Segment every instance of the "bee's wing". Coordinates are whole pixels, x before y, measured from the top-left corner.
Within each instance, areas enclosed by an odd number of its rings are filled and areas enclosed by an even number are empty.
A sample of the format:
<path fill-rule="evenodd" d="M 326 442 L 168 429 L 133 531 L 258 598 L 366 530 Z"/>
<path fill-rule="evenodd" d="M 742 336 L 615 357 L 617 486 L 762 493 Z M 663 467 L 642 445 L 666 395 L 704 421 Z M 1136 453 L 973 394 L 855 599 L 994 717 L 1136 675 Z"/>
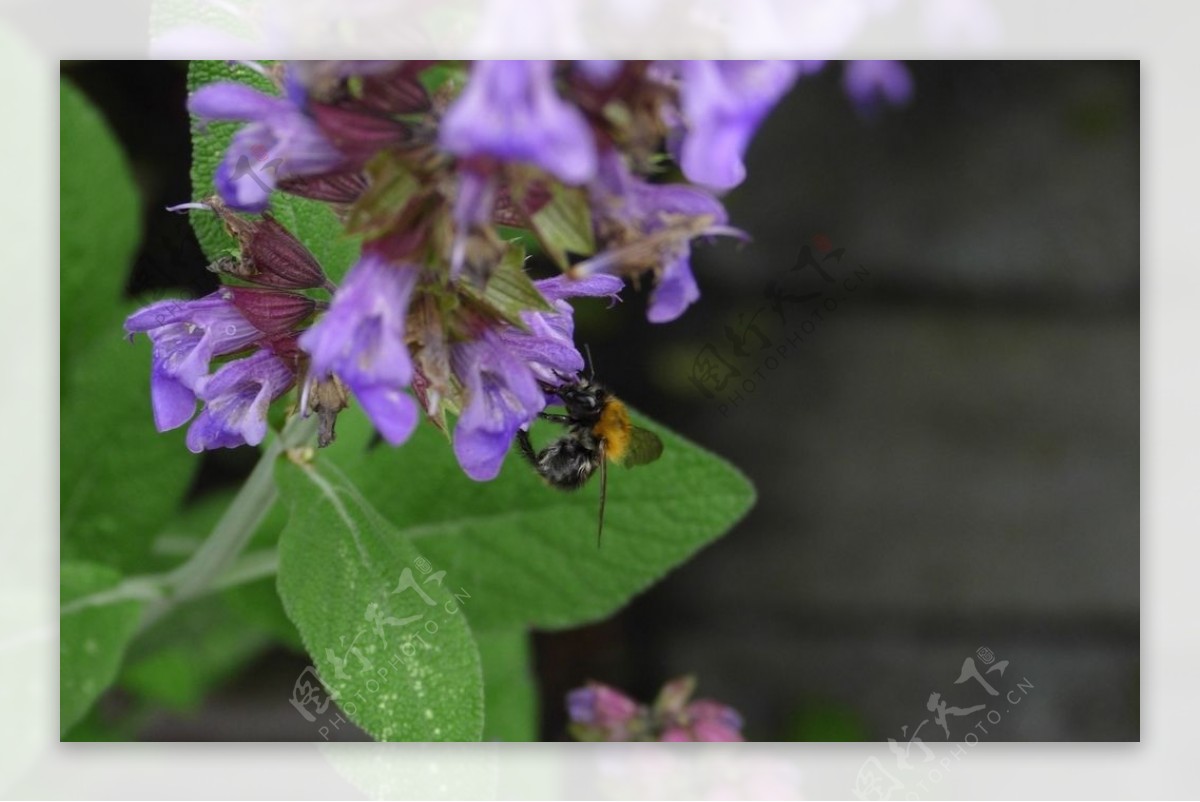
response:
<path fill-rule="evenodd" d="M 627 467 L 643 465 L 654 461 L 660 458 L 664 450 L 664 446 L 660 438 L 651 431 L 636 426 L 632 426 L 630 436 L 630 441 L 622 462 Z"/>

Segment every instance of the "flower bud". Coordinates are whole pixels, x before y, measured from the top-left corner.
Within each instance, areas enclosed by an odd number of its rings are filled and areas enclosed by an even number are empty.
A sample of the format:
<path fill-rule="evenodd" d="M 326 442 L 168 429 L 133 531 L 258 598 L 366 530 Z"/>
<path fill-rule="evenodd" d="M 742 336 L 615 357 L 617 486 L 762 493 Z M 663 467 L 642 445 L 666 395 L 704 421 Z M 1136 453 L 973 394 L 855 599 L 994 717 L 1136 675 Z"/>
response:
<path fill-rule="evenodd" d="M 349 405 L 349 389 L 337 377 L 332 375 L 322 380 L 314 380 L 307 391 L 307 409 L 318 414 L 318 447 L 323 448 L 333 443 L 336 438 L 335 426 L 338 413 Z"/>
<path fill-rule="evenodd" d="M 709 742 L 725 742 L 742 741 L 741 729 L 743 725 L 741 717 L 732 707 L 710 700 L 696 700 L 686 707 L 686 717 L 690 722 L 691 740 Z"/>
<path fill-rule="evenodd" d="M 308 289 L 326 286 L 328 281 L 316 259 L 299 240 L 269 214 L 264 214 L 245 238 L 241 240 L 243 265 L 254 272 L 248 280 L 259 285 L 282 289 Z"/>
<path fill-rule="evenodd" d="M 597 682 L 591 682 L 568 693 L 567 704 L 572 733 L 580 740 L 599 741 L 629 741 L 633 732 L 643 729 L 639 720 L 645 718 L 645 711 L 633 700 L 613 688 Z"/>
<path fill-rule="evenodd" d="M 328 281 L 316 260 L 303 244 L 271 215 L 265 212 L 258 220 L 234 213 L 217 196 L 206 200 L 203 204 L 219 217 L 229 234 L 237 240 L 241 253 L 241 261 L 235 264 L 223 259 L 214 263 L 210 268 L 261 286 L 279 289 L 309 289 L 329 286 Z M 194 208 L 195 204 L 185 204 L 174 208 Z"/>
<path fill-rule="evenodd" d="M 359 172 L 341 172 L 310 176 L 301 176 L 279 181 L 279 189 L 293 195 L 332 204 L 345 205 L 354 204 L 367 188 L 368 184 L 365 176 Z"/>
<path fill-rule="evenodd" d="M 410 61 L 404 63 L 400 68 L 386 73 L 365 76 L 362 80 L 361 104 L 381 112 L 391 114 L 415 114 L 429 111 L 432 105 L 428 94 L 418 78 L 419 72 L 433 62 Z"/>
<path fill-rule="evenodd" d="M 316 302 L 312 299 L 297 293 L 254 288 L 227 286 L 219 291 L 220 297 L 231 302 L 252 325 L 260 331 L 271 336 L 287 333 L 309 318 L 316 311 Z"/>
<path fill-rule="evenodd" d="M 353 165 L 363 166 L 380 151 L 410 141 L 412 136 L 407 125 L 384 115 L 341 105 L 311 104 L 309 110 L 325 138 Z"/>

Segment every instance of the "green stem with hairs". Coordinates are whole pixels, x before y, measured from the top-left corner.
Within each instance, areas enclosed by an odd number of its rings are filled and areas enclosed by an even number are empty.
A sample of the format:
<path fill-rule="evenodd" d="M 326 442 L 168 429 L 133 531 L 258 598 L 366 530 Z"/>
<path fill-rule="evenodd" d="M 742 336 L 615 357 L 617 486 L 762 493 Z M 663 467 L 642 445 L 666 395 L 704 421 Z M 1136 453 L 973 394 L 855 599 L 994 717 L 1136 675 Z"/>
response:
<path fill-rule="evenodd" d="M 281 433 L 267 444 L 255 467 L 209 536 L 186 562 L 161 577 L 161 595 L 148 604 L 141 623 L 143 631 L 177 605 L 210 592 L 219 584 L 224 587 L 250 580 L 238 578 L 241 572 L 254 579 L 263 576 L 261 565 L 250 566 L 250 570 L 234 571 L 235 563 L 278 497 L 273 475 L 275 462 L 287 449 L 310 443 L 315 434 L 317 422 L 315 417 L 304 418 L 296 417 L 290 420 Z"/>

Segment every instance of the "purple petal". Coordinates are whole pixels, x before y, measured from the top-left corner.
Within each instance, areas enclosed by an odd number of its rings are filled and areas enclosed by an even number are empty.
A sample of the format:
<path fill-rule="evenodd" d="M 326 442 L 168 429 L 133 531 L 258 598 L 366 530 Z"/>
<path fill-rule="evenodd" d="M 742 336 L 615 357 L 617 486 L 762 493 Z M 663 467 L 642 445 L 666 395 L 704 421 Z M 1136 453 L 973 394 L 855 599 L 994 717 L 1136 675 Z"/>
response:
<path fill-rule="evenodd" d="M 467 403 L 458 420 L 453 437 L 455 454 L 467 475 L 478 481 L 488 481 L 496 476 L 519 428 L 529 424 L 546 405 L 545 397 L 529 364 L 513 353 L 504 340 L 492 332 L 485 332 L 479 340 L 458 344 L 452 352 L 452 365 L 467 389 Z"/>
<path fill-rule="evenodd" d="M 458 186 L 452 214 L 455 226 L 455 238 L 452 249 L 450 271 L 451 278 L 456 279 L 460 274 L 465 263 L 467 238 L 473 228 L 487 224 L 491 218 L 495 194 L 495 182 L 492 177 L 469 169 L 460 170 Z"/>
<path fill-rule="evenodd" d="M 550 302 L 573 297 L 599 297 L 608 296 L 619 301 L 618 294 L 623 288 L 623 283 L 619 277 L 602 274 L 597 274 L 576 279 L 563 275 L 533 282 L 540 293 Z"/>
<path fill-rule="evenodd" d="M 206 405 L 188 430 L 187 447 L 194 452 L 217 448 L 260 444 L 265 437 L 267 429 L 267 414 L 271 402 L 285 392 L 294 381 L 294 375 L 286 363 L 269 351 L 263 350 L 251 356 L 226 363 L 214 374 L 202 380 L 197 387 L 197 395 Z"/>
<path fill-rule="evenodd" d="M 910 101 L 913 91 L 912 77 L 906 66 L 901 61 L 881 60 L 857 60 L 846 63 L 843 77 L 844 89 L 862 113 L 871 113 L 879 103 L 885 101 L 893 105 L 902 105 Z"/>
<path fill-rule="evenodd" d="M 625 65 L 625 61 L 617 60 L 580 60 L 573 63 L 574 68 L 585 77 L 587 81 L 595 86 L 603 88 L 610 86 L 620 74 Z"/>
<path fill-rule="evenodd" d="M 256 156 L 251 159 L 250 153 L 260 153 L 268 157 L 275 143 L 267 128 L 253 124 L 235 134 L 225 158 L 218 166 L 214 174 L 213 182 L 217 192 L 227 206 L 238 211 L 253 213 L 261 213 L 267 209 L 271 192 L 275 188 L 277 180 L 277 170 L 260 169 L 261 165 L 269 163 L 272 159 Z"/>
<path fill-rule="evenodd" d="M 663 323 L 675 320 L 685 311 L 688 306 L 698 300 L 700 294 L 688 261 L 688 255 L 686 251 L 667 266 L 651 296 L 647 317 L 650 322 Z"/>
<path fill-rule="evenodd" d="M 769 61 L 689 61 L 682 64 L 681 105 L 687 129 L 679 146 L 681 167 L 690 180 L 720 190 L 729 189 L 741 182 L 746 174 L 742 157 L 751 138 L 768 112 L 791 86 L 803 67 L 795 62 Z"/>
<path fill-rule="evenodd" d="M 740 742 L 744 740 L 740 732 L 717 721 L 706 720 L 695 722 L 691 728 L 695 741 L 702 742 Z"/>
<path fill-rule="evenodd" d="M 685 728 L 679 727 L 670 727 L 664 731 L 660 737 L 660 742 L 691 742 L 693 739 L 691 735 Z"/>
<path fill-rule="evenodd" d="M 567 707 L 571 721 L 582 724 L 592 724 L 595 720 L 596 691 L 591 685 L 569 691 L 567 698 Z"/>
<path fill-rule="evenodd" d="M 684 184 L 652 184 L 632 174 L 622 157 L 616 151 L 608 151 L 601 158 L 601 167 L 596 181 L 588 187 L 596 214 L 613 219 L 623 226 L 649 233 L 661 229 L 675 216 L 709 217 L 713 225 L 724 225 L 728 220 L 724 205 L 710 192 L 701 188 Z"/>
<path fill-rule="evenodd" d="M 188 388 L 194 389 L 198 381 L 208 374 L 208 365 L 214 357 L 235 353 L 247 348 L 263 337 L 262 333 L 252 326 L 234 306 L 218 292 L 197 300 L 168 300 L 155 303 L 132 314 L 125 320 L 125 330 L 131 335 L 146 332 L 153 343 L 152 357 L 154 370 L 177 380 Z"/>
<path fill-rule="evenodd" d="M 528 162 L 539 166 L 571 185 L 588 181 L 596 171 L 596 153 L 591 131 L 581 112 L 558 96 L 553 80 L 553 63 L 544 61 L 477 61 L 474 66 L 463 94 L 451 105 L 443 119 L 439 134 L 442 147 L 461 157 L 486 155 L 507 161 Z"/>
<path fill-rule="evenodd" d="M 723 125 L 712 125 L 696 129 L 688 134 L 681 142 L 679 158 L 683 172 L 691 180 L 718 190 L 730 189 L 740 184 L 745 178 L 746 172 L 742 157 L 754 130 L 747 126 Z"/>
<path fill-rule="evenodd" d="M 647 229 L 652 231 L 660 228 L 668 215 L 680 215 L 711 218 L 711 225 L 722 225 L 728 222 L 727 213 L 722 203 L 710 193 L 700 188 L 679 184 L 669 184 L 657 185 L 639 182 L 635 190 L 639 205 L 644 209 L 650 224 Z"/>
<path fill-rule="evenodd" d="M 385 386 L 374 385 L 372 386 L 351 386 L 354 395 L 361 403 L 366 414 L 386 441 L 393 445 L 399 445 L 406 441 L 415 428 L 418 420 L 418 406 L 409 394 L 401 390 Z"/>
<path fill-rule="evenodd" d="M 285 98 L 270 96 L 241 84 L 219 83 L 198 89 L 189 100 L 189 109 L 201 118 L 250 122 L 235 134 L 223 160 L 214 173 L 214 184 L 228 206 L 243 211 L 260 212 L 266 208 L 269 195 L 279 181 L 289 178 L 318 174 L 336 169 L 344 162 L 344 156 L 325 139 L 316 123 L 304 112 L 303 107 Z"/>
<path fill-rule="evenodd" d="M 157 431 L 164 432 L 180 427 L 189 421 L 195 413 L 197 399 L 193 391 L 178 379 L 168 375 L 155 366 L 151 373 L 151 394 L 153 414 Z"/>
<path fill-rule="evenodd" d="M 456 428 L 453 440 L 453 450 L 460 465 L 466 474 L 475 481 L 490 481 L 497 476 L 507 453 L 511 446 L 516 430 L 491 430 L 472 428 Z"/>
<path fill-rule="evenodd" d="M 344 380 L 365 385 L 387 384 L 401 389 L 411 382 L 412 365 L 405 339 L 408 302 L 418 277 L 418 269 L 409 265 L 394 265 L 375 253 L 367 253 L 352 269 L 335 295 L 328 312 L 300 338 L 300 346 L 311 355 L 313 374 L 324 376 L 334 372 Z"/>
<path fill-rule="evenodd" d="M 199 88 L 189 96 L 187 106 L 191 113 L 203 118 L 213 120 L 246 121 L 260 121 L 277 114 L 289 112 L 290 104 L 282 98 L 271 96 L 243 84 L 235 82 L 219 82 Z"/>
<path fill-rule="evenodd" d="M 320 320 L 299 338 L 300 347 L 311 355 L 311 375 L 322 378 L 335 374 L 349 386 L 380 433 L 392 444 L 399 445 L 411 434 L 417 419 L 415 401 L 403 391 L 412 381 L 412 363 L 405 337 L 408 304 L 420 271 L 412 265 L 395 265 L 376 253 L 367 252 L 352 269 L 335 295 L 330 308 Z"/>

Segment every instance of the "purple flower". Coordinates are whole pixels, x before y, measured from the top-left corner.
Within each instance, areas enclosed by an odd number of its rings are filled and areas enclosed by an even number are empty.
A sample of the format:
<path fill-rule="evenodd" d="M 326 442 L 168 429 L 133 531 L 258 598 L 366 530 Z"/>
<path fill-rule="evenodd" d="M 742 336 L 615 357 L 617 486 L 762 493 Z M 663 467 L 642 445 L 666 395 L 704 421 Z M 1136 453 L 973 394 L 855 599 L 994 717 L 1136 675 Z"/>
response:
<path fill-rule="evenodd" d="M 675 320 L 699 297 L 699 290 L 690 267 L 690 240 L 697 236 L 721 234 L 744 236 L 740 231 L 727 227 L 727 214 L 719 200 L 703 189 L 681 184 L 651 184 L 631 174 L 620 155 L 611 151 L 602 158 L 600 173 L 590 189 L 598 229 L 618 232 L 615 247 L 575 266 L 575 271 L 583 274 L 654 269 L 657 279 L 647 312 L 649 321 L 659 323 Z"/>
<path fill-rule="evenodd" d="M 583 371 L 585 364 L 574 343 L 573 309 L 566 299 L 573 297 L 609 297 L 615 303 L 624 284 L 618 277 L 607 275 L 597 275 L 580 279 L 560 276 L 534 282 L 541 295 L 555 308 L 556 312 L 525 311 L 520 315 L 529 332 L 512 327 L 503 327 L 496 332 L 509 350 L 525 361 L 538 379 L 549 384 L 559 384 L 558 374 L 573 375 Z"/>
<path fill-rule="evenodd" d="M 893 105 L 903 105 L 910 100 L 913 90 L 912 78 L 906 66 L 901 61 L 881 60 L 858 60 L 846 62 L 843 75 L 843 85 L 846 92 L 861 113 L 872 114 L 883 101 Z"/>
<path fill-rule="evenodd" d="M 546 405 L 545 397 L 528 365 L 509 351 L 504 342 L 491 330 L 485 330 L 477 339 L 453 346 L 451 353 L 451 366 L 463 383 L 467 397 L 467 403 L 458 420 L 453 437 L 453 450 L 463 470 L 475 481 L 487 481 L 496 477 L 518 429 L 528 424 Z"/>
<path fill-rule="evenodd" d="M 664 685 L 654 704 L 654 714 L 662 728 L 659 741 L 741 741 L 742 718 L 732 707 L 710 700 L 702 699 L 689 702 L 696 687 L 696 679 L 690 675 L 672 680 Z"/>
<path fill-rule="evenodd" d="M 571 734 L 579 740 L 594 741 L 742 741 L 742 718 L 732 707 L 710 700 L 688 701 L 695 689 L 695 679 L 689 676 L 676 679 L 665 684 L 653 706 L 648 709 L 615 689 L 593 681 L 568 693 L 567 702 Z"/>
<path fill-rule="evenodd" d="M 311 356 L 310 376 L 320 381 L 334 373 L 351 389 L 378 430 L 388 442 L 397 445 L 405 441 L 417 423 L 417 403 L 405 391 L 412 379 L 413 369 L 406 340 L 406 316 L 412 291 L 420 272 L 416 266 L 393 264 L 375 252 L 367 252 L 351 270 L 334 296 L 329 310 L 314 326 L 300 337 L 300 347 Z"/>
<path fill-rule="evenodd" d="M 469 168 L 459 170 L 459 181 L 453 207 L 452 216 L 455 226 L 455 234 L 451 249 L 450 268 L 450 279 L 457 279 L 461 274 L 467 260 L 467 251 L 468 239 L 472 233 L 490 222 L 495 197 L 496 183 L 492 176 Z"/>
<path fill-rule="evenodd" d="M 187 301 L 169 300 L 154 303 L 129 316 L 123 325 L 130 337 L 139 332 L 147 333 L 152 343 L 151 395 L 156 428 L 161 432 L 176 428 L 190 420 L 195 411 L 195 392 L 198 384 L 208 373 L 209 364 L 214 357 L 239 352 L 262 338 L 263 334 L 249 323 L 234 305 L 218 292 L 200 299 Z"/>
<path fill-rule="evenodd" d="M 580 184 L 590 179 L 596 170 L 596 152 L 592 134 L 581 112 L 558 96 L 554 83 L 552 61 L 477 61 L 474 65 L 465 90 L 451 106 L 442 121 L 439 135 L 442 147 L 460 157 L 490 156 L 500 160 L 533 163 L 569 184 Z"/>
<path fill-rule="evenodd" d="M 709 742 L 739 742 L 744 740 L 741 731 L 743 724 L 741 716 L 732 707 L 710 700 L 696 700 L 688 705 L 685 710 L 685 720 L 689 723 L 686 730 L 690 737 L 681 740 L 687 740 Z M 670 740 L 664 735 L 663 740 Z"/>
<path fill-rule="evenodd" d="M 754 133 L 769 111 L 790 88 L 800 72 L 812 70 L 812 62 L 764 61 L 686 61 L 681 64 L 680 104 L 686 128 L 678 145 L 678 156 L 682 170 L 689 180 L 719 190 L 732 189 L 745 178 L 743 155 Z"/>
<path fill-rule="evenodd" d="M 620 75 L 626 66 L 626 62 L 618 60 L 580 60 L 573 63 L 574 69 L 582 75 L 588 82 L 597 87 L 604 88 L 610 87 Z"/>
<path fill-rule="evenodd" d="M 294 99 L 268 95 L 240 83 L 222 82 L 202 87 L 192 94 L 188 102 L 189 110 L 203 120 L 231 120 L 249 123 L 234 135 L 224 159 L 214 174 L 214 183 L 227 206 L 243 211 L 260 212 L 267 207 L 270 192 L 280 180 L 334 171 L 344 158 L 322 135 L 317 125 Z"/>
<path fill-rule="evenodd" d="M 579 728 L 584 729 L 597 740 L 622 741 L 629 739 L 631 726 L 644 712 L 636 702 L 615 689 L 597 682 L 590 682 L 583 687 L 569 691 L 567 698 L 567 705 L 570 721 Z"/>
<path fill-rule="evenodd" d="M 384 60 L 297 60 L 289 62 L 286 79 L 289 87 L 288 95 L 293 95 L 299 103 L 311 90 L 321 90 L 355 76 L 371 76 L 387 73 L 398 68 L 403 62 Z"/>
<path fill-rule="evenodd" d="M 565 299 L 578 296 L 614 296 L 622 287 L 617 277 L 598 275 L 580 281 L 562 276 L 534 283 L 554 308 L 553 312 L 528 311 L 521 314 L 529 331 L 506 325 L 483 329 L 475 339 L 453 345 L 450 364 L 465 388 L 467 400 L 456 426 L 453 439 L 454 450 L 462 469 L 473 479 L 486 482 L 497 475 L 518 429 L 527 426 L 546 405 L 546 397 L 539 383 L 559 384 L 559 375 L 574 375 L 584 368 L 584 362 L 573 342 L 573 310 Z"/>
<path fill-rule="evenodd" d="M 267 428 L 267 413 L 271 402 L 283 394 L 294 382 L 294 374 L 285 362 L 268 350 L 260 350 L 253 355 L 227 363 L 212 375 L 204 378 L 197 385 L 196 394 L 206 405 L 189 428 L 187 435 L 187 448 L 196 453 L 210 449 L 260 444 L 265 437 Z"/>

